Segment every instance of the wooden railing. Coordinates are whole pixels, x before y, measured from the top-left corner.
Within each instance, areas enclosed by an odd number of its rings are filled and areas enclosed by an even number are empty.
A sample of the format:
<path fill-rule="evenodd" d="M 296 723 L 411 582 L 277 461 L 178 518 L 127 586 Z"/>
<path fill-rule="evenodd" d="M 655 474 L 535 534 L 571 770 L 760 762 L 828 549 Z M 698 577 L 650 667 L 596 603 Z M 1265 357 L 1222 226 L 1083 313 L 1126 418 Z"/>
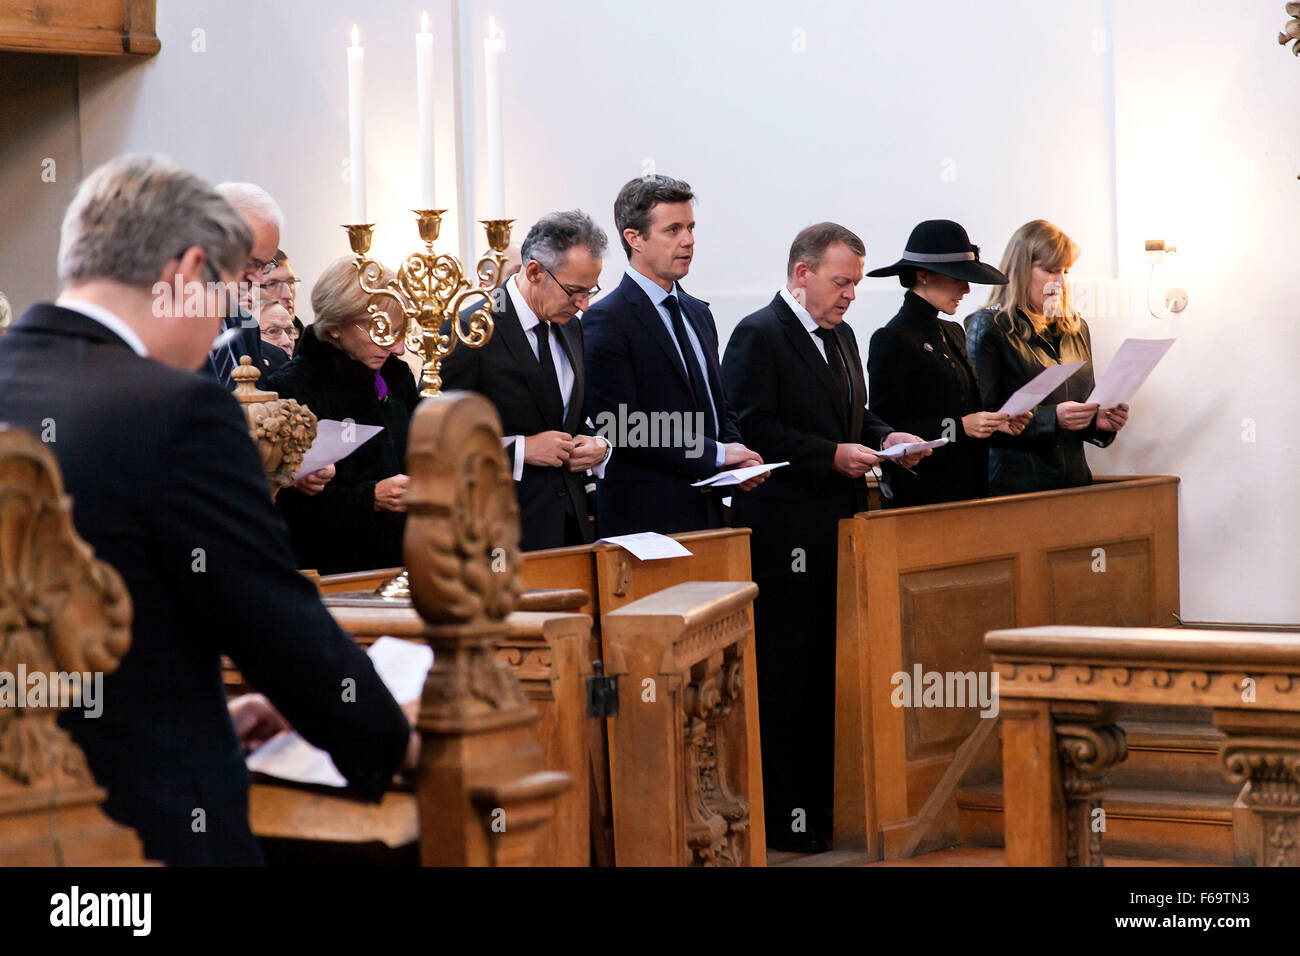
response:
<path fill-rule="evenodd" d="M 1215 726 L 1227 736 L 1220 753 L 1222 771 L 1231 782 L 1244 784 L 1234 808 L 1233 830 L 1238 865 L 1300 865 L 1300 634 L 1247 631 L 1046 626 L 990 632 L 985 642 L 998 676 L 1003 730 L 1003 780 L 1006 820 L 1006 858 L 1008 865 L 1101 866 L 1105 826 L 1106 770 L 1126 758 L 1126 739 L 1116 720 L 1125 706 L 1211 708 Z"/>

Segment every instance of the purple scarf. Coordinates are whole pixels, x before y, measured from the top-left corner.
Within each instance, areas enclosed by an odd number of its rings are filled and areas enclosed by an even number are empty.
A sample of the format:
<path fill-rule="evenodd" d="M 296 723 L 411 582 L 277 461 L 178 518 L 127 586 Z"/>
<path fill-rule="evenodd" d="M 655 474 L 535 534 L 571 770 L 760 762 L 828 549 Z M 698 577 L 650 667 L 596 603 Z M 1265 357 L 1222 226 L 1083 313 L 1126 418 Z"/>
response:
<path fill-rule="evenodd" d="M 380 371 L 375 371 L 375 390 L 378 398 L 381 402 L 386 399 L 388 394 L 389 388 Z"/>

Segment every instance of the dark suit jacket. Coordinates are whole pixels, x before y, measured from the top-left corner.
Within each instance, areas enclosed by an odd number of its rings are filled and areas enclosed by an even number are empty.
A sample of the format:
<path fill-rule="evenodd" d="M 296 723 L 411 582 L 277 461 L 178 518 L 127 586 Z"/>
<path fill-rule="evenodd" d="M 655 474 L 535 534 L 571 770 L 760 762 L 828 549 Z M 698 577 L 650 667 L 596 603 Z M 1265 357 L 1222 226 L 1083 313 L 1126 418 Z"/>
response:
<path fill-rule="evenodd" d="M 576 316 L 563 325 L 551 324 L 551 334 L 557 336 L 573 368 L 575 378 L 567 416 L 553 417 L 554 402 L 548 406 L 540 366 L 522 326 L 510 295 L 503 289 L 497 301 L 503 304 L 493 312 L 494 333 L 482 348 L 470 348 L 459 342 L 440 366 L 444 389 L 466 389 L 480 393 L 491 401 L 500 415 L 503 435 L 532 435 L 555 429 L 572 435 L 593 433 L 586 423 L 583 328 Z M 515 484 L 521 515 L 521 548 L 528 551 L 565 545 L 565 513 L 575 516 L 586 542 L 592 541 L 585 488 L 587 477 L 564 466 L 552 467 L 524 464 L 521 480 Z M 476 308 L 472 307 L 461 313 L 465 324 Z M 441 331 L 451 334 L 449 322 Z"/>
<path fill-rule="evenodd" d="M 1083 321 L 1079 331 L 1056 340 L 1036 332 L 1026 316 L 984 309 L 970 315 L 965 322 L 971 355 L 977 372 L 983 405 L 988 410 L 997 410 L 1012 394 L 1048 366 L 1081 361 L 1085 364 L 1036 408 L 1030 422 L 1020 436 L 995 435 L 991 442 L 989 465 L 990 493 L 996 495 L 1023 493 L 1087 485 L 1092 479 L 1083 448 L 1084 441 L 1103 448 L 1114 442 L 1115 433 L 1097 430 L 1095 421 L 1082 431 L 1059 429 L 1054 406 L 1065 401 L 1084 402 L 1094 386 L 1089 327 Z"/>
<path fill-rule="evenodd" d="M 872 336 L 867 366 L 870 377 L 871 409 L 903 431 L 931 440 L 949 436 L 953 443 L 936 449 L 911 472 L 887 464 L 885 476 L 893 495 L 884 504 L 893 508 L 981 498 L 988 495 L 988 441 L 968 437 L 961 425 L 962 416 L 983 410 L 974 370 L 967 356 L 965 334 L 960 324 L 940 318 L 937 309 L 909 290 L 898 314 Z"/>
<path fill-rule="evenodd" d="M 85 752 L 97 781 L 108 790 L 107 813 L 140 832 L 146 856 L 172 864 L 256 864 L 261 857 L 247 820 L 248 772 L 227 711 L 220 655 L 226 652 L 304 737 L 330 752 L 339 770 L 367 797 L 378 798 L 399 765 L 409 738 L 409 725 L 358 646 L 334 624 L 312 585 L 296 570 L 284 525 L 269 499 L 261 462 L 237 402 L 208 376 L 176 370 L 137 355 L 126 343 L 94 319 L 51 305 L 36 305 L 0 341 L 0 420 L 39 434 L 48 419 L 56 430 L 50 448 L 59 460 L 77 531 L 125 579 L 133 604 L 132 645 L 117 671 L 105 678 L 103 713 L 96 720 L 68 710 L 61 720 Z M 355 702 L 343 701 L 344 680 L 355 680 Z M 200 809 L 205 827 L 196 833 Z"/>
<path fill-rule="evenodd" d="M 650 447 L 647 424 L 645 442 L 621 443 L 618 425 L 634 413 L 648 421 L 653 413 L 676 413 L 694 423 L 696 412 L 710 413 L 708 407 L 697 408 L 690 389 L 688 374 L 662 318 L 644 291 L 626 274 L 618 287 L 583 313 L 588 412 L 600 434 L 610 439 L 617 448 L 597 489 L 597 523 L 602 536 L 649 531 L 669 533 L 720 527 L 723 519 L 717 494 L 703 494 L 690 483 L 716 473 L 716 443 L 700 436 L 698 443 L 672 442 Z M 704 352 L 707 378 L 719 420 L 718 441 L 726 443 L 741 441 L 734 412 L 726 400 L 717 359 L 718 335 L 708 304 L 681 291 L 679 300 L 684 319 L 691 324 Z"/>
<path fill-rule="evenodd" d="M 769 305 L 744 318 L 731 335 L 722 366 L 729 402 L 737 410 L 743 442 L 769 462 L 789 461 L 791 465 L 773 472 L 766 482 L 733 503 L 735 518 L 761 500 L 778 499 L 846 518 L 868 507 L 865 480 L 847 478 L 833 468 L 834 453 L 839 443 L 855 442 L 877 449 L 894 428 L 866 408 L 867 391 L 855 335 L 847 323 L 841 322 L 834 331 L 848 366 L 854 397 L 852 422 L 846 423 L 841 412 L 842 401 L 828 364 L 795 314 L 778 294 Z"/>

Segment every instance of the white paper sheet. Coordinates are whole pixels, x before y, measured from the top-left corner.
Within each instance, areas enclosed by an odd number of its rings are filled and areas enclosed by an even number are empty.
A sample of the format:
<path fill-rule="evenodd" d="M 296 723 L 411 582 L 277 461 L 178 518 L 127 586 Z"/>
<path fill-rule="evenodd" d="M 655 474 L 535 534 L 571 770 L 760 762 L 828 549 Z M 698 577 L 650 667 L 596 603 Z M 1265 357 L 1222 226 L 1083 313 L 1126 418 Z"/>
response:
<path fill-rule="evenodd" d="M 998 411 L 1014 417 L 1033 411 L 1043 400 L 1074 374 L 1084 364 L 1082 361 L 1049 366 L 1013 394 Z"/>
<path fill-rule="evenodd" d="M 596 543 L 612 544 L 623 548 L 642 560 L 653 560 L 676 557 L 691 556 L 692 553 L 679 542 L 668 536 L 652 532 L 639 533 L 602 538 Z"/>
<path fill-rule="evenodd" d="M 949 443 L 951 439 L 945 438 L 934 440 L 915 442 L 907 442 L 894 445 L 877 453 L 880 457 L 888 459 L 899 459 L 911 453 L 937 448 Z"/>
<path fill-rule="evenodd" d="M 346 787 L 347 781 L 334 765 L 328 753 L 312 745 L 293 730 L 281 732 L 248 757 L 246 761 L 249 770 L 292 782 L 341 788 Z M 384 636 L 378 639 L 371 647 L 369 655 L 378 675 L 398 703 L 403 704 L 419 698 L 433 660 L 433 649 L 426 644 Z"/>
<path fill-rule="evenodd" d="M 1087 400 L 1087 404 L 1097 403 L 1100 409 L 1108 409 L 1130 401 L 1158 363 L 1176 340 L 1172 339 L 1146 339 L 1128 338 L 1121 345 Z"/>
<path fill-rule="evenodd" d="M 721 472 L 697 482 L 692 483 L 692 487 L 722 487 L 740 484 L 752 478 L 775 469 L 787 466 L 790 462 L 779 462 L 745 467 Z"/>
<path fill-rule="evenodd" d="M 343 421 L 323 419 L 317 422 L 317 435 L 304 457 L 301 467 L 295 474 L 295 480 L 306 474 L 310 474 L 344 459 L 358 448 L 383 430 L 382 426 L 351 424 L 345 437 Z"/>

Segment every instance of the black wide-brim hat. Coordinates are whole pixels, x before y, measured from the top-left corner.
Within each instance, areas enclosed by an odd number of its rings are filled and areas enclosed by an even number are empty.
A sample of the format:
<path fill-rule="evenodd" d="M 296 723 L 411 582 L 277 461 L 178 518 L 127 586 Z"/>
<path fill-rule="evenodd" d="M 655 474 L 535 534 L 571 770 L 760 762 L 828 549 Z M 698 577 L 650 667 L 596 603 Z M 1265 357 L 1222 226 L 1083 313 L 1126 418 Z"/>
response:
<path fill-rule="evenodd" d="M 1007 277 L 996 268 L 979 260 L 979 247 L 971 243 L 965 229 L 958 223 L 948 220 L 929 220 L 921 223 L 912 230 L 902 258 L 893 264 L 870 271 L 866 275 L 875 277 L 897 275 L 906 267 L 921 269 L 977 284 L 1003 285 L 1008 283 Z"/>

